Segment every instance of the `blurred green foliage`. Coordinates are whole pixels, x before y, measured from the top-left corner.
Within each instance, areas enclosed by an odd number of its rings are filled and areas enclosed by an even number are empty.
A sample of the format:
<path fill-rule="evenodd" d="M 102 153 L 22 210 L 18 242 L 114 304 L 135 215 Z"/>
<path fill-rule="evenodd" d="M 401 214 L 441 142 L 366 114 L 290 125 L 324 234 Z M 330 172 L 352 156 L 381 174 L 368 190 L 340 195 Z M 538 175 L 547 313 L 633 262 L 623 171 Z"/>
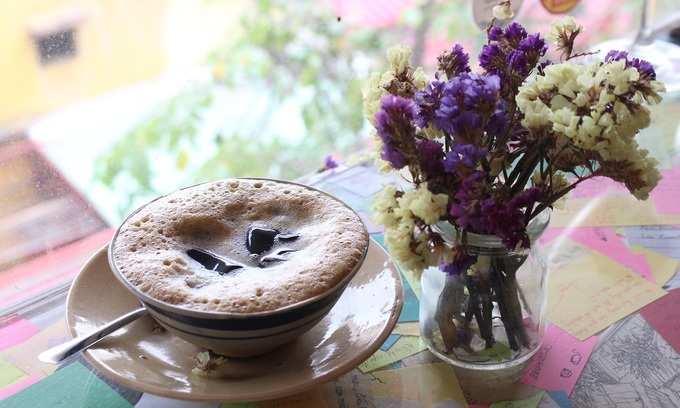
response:
<path fill-rule="evenodd" d="M 428 72 L 432 72 L 435 56 L 455 43 L 462 43 L 466 49 L 478 50 L 485 39 L 484 31 L 473 21 L 470 0 L 415 0 L 401 10 L 394 21 L 375 27 L 367 26 L 350 15 L 337 16 L 332 1 L 256 0 L 252 10 L 244 15 L 237 38 L 228 38 L 207 57 L 203 69 L 208 79 L 188 80 L 184 89 L 159 107 L 147 120 L 119 139 L 99 161 L 95 173 L 95 182 L 116 193 L 119 212 L 122 217 L 145 201 L 180 187 L 218 178 L 251 176 L 293 179 L 322 167 L 326 155 L 341 159 L 365 148 L 370 141 L 367 122 L 363 117 L 360 88 L 371 71 L 384 72 L 388 67 L 385 57 L 386 48 L 399 43 L 409 44 L 413 50 L 412 65 L 425 67 Z M 548 24 L 555 16 L 547 15 L 540 4 L 528 8 L 522 23 L 532 30 Z M 607 14 L 596 18 L 607 19 Z M 609 3 L 621 0 L 605 0 Z"/>
<path fill-rule="evenodd" d="M 406 15 L 407 23 L 378 29 L 364 28 L 352 21 L 336 15 L 329 3 L 307 1 L 257 0 L 254 10 L 243 17 L 241 35 L 237 40 L 228 39 L 207 57 L 205 68 L 211 75 L 208 81 L 189 81 L 184 89 L 157 109 L 149 119 L 119 139 L 98 162 L 94 180 L 117 193 L 119 214 L 123 216 L 145 201 L 176 188 L 218 178 L 248 176 L 293 179 L 322 167 L 326 156 L 345 157 L 364 148 L 369 140 L 362 108 L 360 88 L 370 72 L 386 70 L 385 49 L 397 42 L 418 35 L 423 36 L 426 30 L 417 28 L 424 20 L 417 11 Z M 220 128 L 207 128 L 204 123 L 221 114 L 221 109 L 247 112 Z M 234 94 L 228 103 L 216 104 L 217 94 L 224 95 L 225 90 Z M 252 97 L 241 99 L 241 91 L 259 96 L 251 110 Z M 283 129 L 286 123 L 282 116 L 302 130 Z M 429 8 L 432 0 L 422 3 Z M 225 117 L 234 112 L 223 111 Z M 282 107 L 289 107 L 282 115 Z"/>

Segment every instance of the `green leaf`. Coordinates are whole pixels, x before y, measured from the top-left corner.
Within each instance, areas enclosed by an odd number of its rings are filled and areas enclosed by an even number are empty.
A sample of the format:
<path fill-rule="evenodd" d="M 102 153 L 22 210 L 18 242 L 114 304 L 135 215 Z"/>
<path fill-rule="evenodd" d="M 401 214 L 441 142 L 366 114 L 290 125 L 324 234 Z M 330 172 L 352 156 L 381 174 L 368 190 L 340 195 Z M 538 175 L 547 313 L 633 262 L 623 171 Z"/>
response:
<path fill-rule="evenodd" d="M 477 355 L 490 358 L 499 361 L 508 360 L 511 356 L 511 350 L 507 343 L 499 341 L 496 341 L 492 347 L 487 349 L 482 350 L 477 352 Z"/>

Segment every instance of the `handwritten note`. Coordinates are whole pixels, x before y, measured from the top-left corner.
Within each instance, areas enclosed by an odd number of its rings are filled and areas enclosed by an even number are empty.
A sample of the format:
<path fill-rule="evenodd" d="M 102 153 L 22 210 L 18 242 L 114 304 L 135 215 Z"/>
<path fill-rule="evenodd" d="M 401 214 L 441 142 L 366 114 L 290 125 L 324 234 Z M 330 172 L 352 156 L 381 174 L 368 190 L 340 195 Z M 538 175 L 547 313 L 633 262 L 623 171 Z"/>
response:
<path fill-rule="evenodd" d="M 546 330 L 544 341 L 540 349 L 533 357 L 520 381 L 526 384 L 548 391 L 566 390 L 567 394 L 571 393 L 598 339 L 597 336 L 593 336 L 582 342 L 565 332 L 555 325 L 549 325 Z"/>
<path fill-rule="evenodd" d="M 409 336 L 402 336 L 388 351 L 379 350 L 358 367 L 362 372 L 366 373 L 395 362 L 424 350 L 426 349 L 426 345 L 421 341 L 419 337 Z"/>
<path fill-rule="evenodd" d="M 680 227 L 666 225 L 661 226 L 649 226 L 629 227 L 623 228 L 629 245 L 637 245 L 652 250 L 665 256 L 680 261 Z"/>
<path fill-rule="evenodd" d="M 665 295 L 665 291 L 609 258 L 593 250 L 592 253 L 554 271 L 550 276 L 547 315 L 549 321 L 583 341 L 645 305 Z"/>
<path fill-rule="evenodd" d="M 337 379 L 325 384 L 321 387 L 321 391 L 329 407 L 360 408 L 368 408 L 375 407 L 374 399 L 369 376 L 361 374 L 358 370 L 353 370 Z"/>
<path fill-rule="evenodd" d="M 455 403 L 446 406 L 458 406 L 463 407 L 467 406 L 463 392 L 459 384 L 453 369 L 449 364 L 437 363 L 392 370 L 385 370 L 372 373 L 373 378 L 371 382 L 374 397 L 386 397 L 399 401 L 418 401 L 422 406 L 430 407 L 448 399 Z"/>
<path fill-rule="evenodd" d="M 640 309 L 640 313 L 645 319 L 659 334 L 672 347 L 680 354 L 680 289 L 670 290 L 668 295 Z"/>

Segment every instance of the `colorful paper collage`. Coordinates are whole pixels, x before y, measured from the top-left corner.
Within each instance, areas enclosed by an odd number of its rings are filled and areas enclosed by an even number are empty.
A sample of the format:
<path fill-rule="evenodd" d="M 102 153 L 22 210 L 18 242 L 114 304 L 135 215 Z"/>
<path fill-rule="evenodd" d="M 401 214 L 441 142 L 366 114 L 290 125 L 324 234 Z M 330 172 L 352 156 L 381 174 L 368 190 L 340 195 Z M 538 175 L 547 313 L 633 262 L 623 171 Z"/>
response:
<path fill-rule="evenodd" d="M 671 290 L 668 295 L 644 307 L 640 310 L 640 314 L 675 351 L 680 355 L 680 288 Z"/>
<path fill-rule="evenodd" d="M 677 208 L 663 204 L 675 196 L 674 185 L 667 185 L 648 202 L 633 202 L 622 196 L 602 194 L 602 191 L 617 191 L 617 186 L 594 184 L 573 199 L 564 212 L 555 210 L 551 227 L 542 240 L 551 256 L 552 267 L 548 311 L 549 324 L 544 343 L 532 360 L 521 381 L 540 390 L 527 399 L 512 402 L 513 407 L 570 407 L 569 397 L 578 386 L 578 379 L 596 344 L 602 331 L 637 312 L 678 352 L 680 335 L 676 303 L 680 302 L 680 293 L 670 289 L 680 265 L 680 215 Z M 214 405 L 229 408 L 306 406 L 331 407 L 343 406 L 360 408 L 371 402 L 395 403 L 425 398 L 432 403 L 448 401 L 446 406 L 466 406 L 454 372 L 428 353 L 424 344 L 418 337 L 418 309 L 419 281 L 409 274 L 403 274 L 405 291 L 404 306 L 397 328 L 379 350 L 356 370 L 320 387 L 301 394 L 272 401 Z M 80 363 L 69 364 L 53 374 L 49 367 L 22 359 L 32 349 L 43 349 L 67 335 L 62 320 L 46 328 L 34 327 L 30 321 L 18 319 L 13 327 L 0 325 L 0 408 L 22 406 L 47 389 L 59 389 L 50 401 L 68 401 L 82 384 L 89 383 L 101 406 L 133 406 Z M 373 172 L 367 166 L 356 170 L 323 178 L 320 184 L 358 209 L 364 219 L 368 219 L 371 196 L 383 182 L 399 182 Z M 678 166 L 667 170 L 664 174 L 677 180 Z M 382 244 L 379 228 L 372 226 L 372 237 Z M 154 400 L 154 396 L 144 395 L 138 405 Z"/>

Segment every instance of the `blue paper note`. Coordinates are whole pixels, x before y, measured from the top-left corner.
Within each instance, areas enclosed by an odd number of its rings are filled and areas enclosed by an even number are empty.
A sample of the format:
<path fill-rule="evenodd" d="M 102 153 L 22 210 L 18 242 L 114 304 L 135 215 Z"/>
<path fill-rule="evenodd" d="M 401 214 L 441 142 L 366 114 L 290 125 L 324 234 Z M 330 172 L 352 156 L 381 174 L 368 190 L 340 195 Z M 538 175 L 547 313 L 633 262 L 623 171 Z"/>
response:
<path fill-rule="evenodd" d="M 572 405 L 567 394 L 565 390 L 559 390 L 555 391 L 548 391 L 547 393 L 554 402 L 558 404 L 560 408 L 572 408 Z"/>
<path fill-rule="evenodd" d="M 384 351 L 386 351 L 390 349 L 394 343 L 402 336 L 398 334 L 390 334 L 385 342 L 381 345 L 380 349 Z"/>
<path fill-rule="evenodd" d="M 637 245 L 652 250 L 670 258 L 680 261 L 680 228 L 673 226 L 632 226 L 623 228 L 624 230 L 629 246 Z"/>
<path fill-rule="evenodd" d="M 404 302 L 402 310 L 398 320 L 399 323 L 412 322 L 418 321 L 419 315 L 419 302 L 417 297 L 406 279 L 402 278 L 404 289 Z M 387 250 L 384 244 L 384 235 L 380 234 L 375 234 L 370 236 L 387 251 Z"/>
<path fill-rule="evenodd" d="M 53 407 L 91 407 L 128 408 L 133 406 L 119 394 L 111 388 L 93 373 L 78 362 L 74 362 L 44 379 L 5 399 L 0 402 L 0 408 Z"/>

